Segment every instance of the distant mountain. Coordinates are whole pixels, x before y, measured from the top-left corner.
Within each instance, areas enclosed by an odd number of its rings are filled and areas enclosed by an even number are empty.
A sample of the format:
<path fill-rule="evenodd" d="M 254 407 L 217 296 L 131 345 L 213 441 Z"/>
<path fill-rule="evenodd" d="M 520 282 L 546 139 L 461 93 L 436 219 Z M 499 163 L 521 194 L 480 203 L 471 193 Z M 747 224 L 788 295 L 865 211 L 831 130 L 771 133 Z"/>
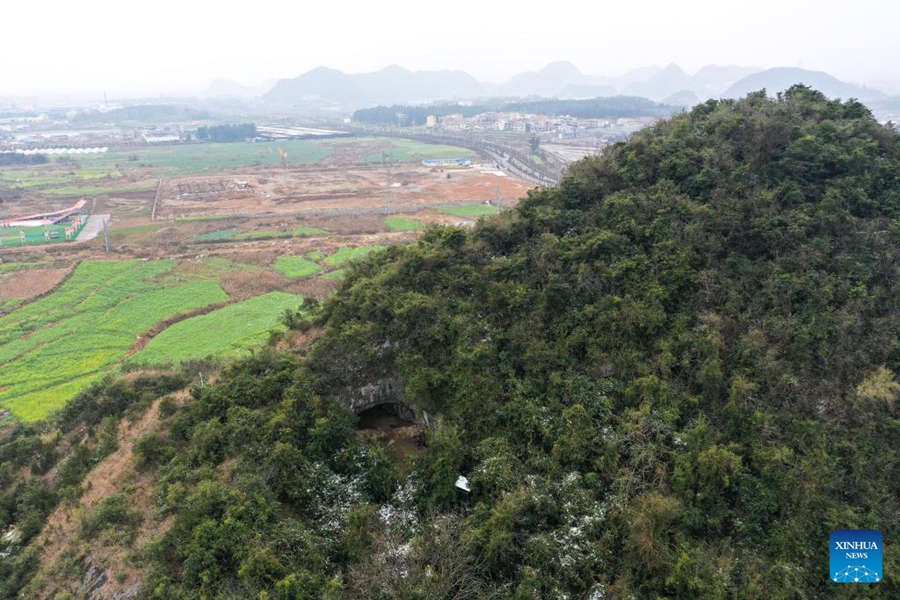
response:
<path fill-rule="evenodd" d="M 281 80 L 271 91 L 264 95 L 265 100 L 276 103 L 291 104 L 314 100 L 341 105 L 358 106 L 365 104 L 390 104 L 476 97 L 484 94 L 484 87 L 467 73 L 460 71 L 426 71 L 412 72 L 395 64 L 375 72 L 351 75 L 332 69 L 320 67 L 293 79 Z"/>
<path fill-rule="evenodd" d="M 529 96 L 553 97 L 557 96 L 570 85 L 590 85 L 594 83 L 570 62 L 561 61 L 549 64 L 537 72 L 525 72 L 512 77 L 501 89 L 501 93 L 505 95 L 522 97 Z"/>
<path fill-rule="evenodd" d="M 218 78 L 212 81 L 210 85 L 205 92 L 203 96 L 214 97 L 226 97 L 245 98 L 258 97 L 271 89 L 276 84 L 276 80 L 269 80 L 257 86 L 251 86 L 243 85 L 227 79 Z"/>
<path fill-rule="evenodd" d="M 673 63 L 644 81 L 636 81 L 626 86 L 624 93 L 630 95 L 644 97 L 655 100 L 659 100 L 682 90 L 690 89 L 691 77 L 677 65 Z"/>
<path fill-rule="evenodd" d="M 426 71 L 412 72 L 395 64 L 375 72 L 348 76 L 353 80 L 365 91 L 368 100 L 380 104 L 389 104 L 435 100 L 444 100 L 475 97 L 484 94 L 484 88 L 470 75 L 462 71 Z"/>
<path fill-rule="evenodd" d="M 673 106 L 692 107 L 702 102 L 695 92 L 691 90 L 681 90 L 663 99 L 661 103 Z"/>
<path fill-rule="evenodd" d="M 588 99 L 600 97 L 607 97 L 617 95 L 617 91 L 615 87 L 611 85 L 603 85 L 580 83 L 570 83 L 558 92 L 557 97 L 561 99 Z"/>
<path fill-rule="evenodd" d="M 818 90 L 831 98 L 870 100 L 882 98 L 886 96 L 882 92 L 842 81 L 824 72 L 806 70 L 798 68 L 786 67 L 780 67 L 759 72 L 743 78 L 731 86 L 721 95 L 725 98 L 740 98 L 751 92 L 765 89 L 771 95 L 785 90 L 795 84 L 803 84 Z"/>
<path fill-rule="evenodd" d="M 281 79 L 270 91 L 263 95 L 263 99 L 270 102 L 290 105 L 317 101 L 332 104 L 348 105 L 361 104 L 366 100 L 366 94 L 363 88 L 349 76 L 338 70 L 322 67 L 318 67 L 293 79 Z"/>
<path fill-rule="evenodd" d="M 600 78 L 596 78 L 615 86 L 618 90 L 623 90 L 630 84 L 636 82 L 645 81 L 659 73 L 662 69 L 658 66 L 655 65 L 628 70 L 625 74 L 616 77 Z"/>
<path fill-rule="evenodd" d="M 691 78 L 690 88 L 702 99 L 718 97 L 727 89 L 736 82 L 748 76 L 763 71 L 757 67 L 731 66 L 707 65 L 695 73 Z"/>

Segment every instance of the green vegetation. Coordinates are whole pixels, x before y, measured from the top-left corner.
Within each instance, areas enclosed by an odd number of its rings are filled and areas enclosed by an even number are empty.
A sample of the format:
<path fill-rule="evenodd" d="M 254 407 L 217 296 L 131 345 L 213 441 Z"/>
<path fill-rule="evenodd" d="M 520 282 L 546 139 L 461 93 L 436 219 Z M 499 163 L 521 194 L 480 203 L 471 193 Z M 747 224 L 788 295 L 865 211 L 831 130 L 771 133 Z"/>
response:
<path fill-rule="evenodd" d="M 234 236 L 234 239 L 243 240 L 265 239 L 282 238 L 288 238 L 293 237 L 292 232 L 286 231 L 265 230 L 261 231 L 255 231 L 243 233 Z"/>
<path fill-rule="evenodd" d="M 291 279 L 308 277 L 317 273 L 322 270 L 322 267 L 316 263 L 303 257 L 291 256 L 283 256 L 278 258 L 274 266 L 275 269 L 286 277 Z"/>
<path fill-rule="evenodd" d="M 324 263 L 330 266 L 340 266 L 350 261 L 362 258 L 373 252 L 378 252 L 384 250 L 385 246 L 375 245 L 370 246 L 348 247 L 341 248 L 336 252 L 324 259 Z"/>
<path fill-rule="evenodd" d="M 531 159 L 531 161 L 538 165 L 543 165 L 544 161 L 542 157 L 537 154 L 531 154 L 529 158 Z"/>
<path fill-rule="evenodd" d="M 148 594 L 168 598 L 741 598 L 900 597 L 900 580 L 889 576 L 877 585 L 837 588 L 827 579 L 828 535 L 835 529 L 878 529 L 887 540 L 898 539 L 900 395 L 900 285 L 895 262 L 900 253 L 900 134 L 877 124 L 862 104 L 835 102 L 799 85 L 772 101 L 760 92 L 740 101 L 710 101 L 573 166 L 558 187 L 533 191 L 513 211 L 481 220 L 474 228 L 430 227 L 413 247 L 390 247 L 351 264 L 343 287 L 314 314 L 291 325 L 321 330 L 308 353 L 262 351 L 225 368 L 215 385 L 192 386 L 192 400 L 135 443 L 136 462 L 152 482 L 154 509 L 171 523 L 145 553 L 133 551 Z M 82 585 L 83 559 L 69 583 L 37 574 L 35 538 L 53 507 L 93 464 L 121 415 L 179 383 L 177 373 L 168 380 L 99 382 L 71 403 L 47 428 L 20 426 L 0 437 L 0 529 L 13 525 L 26 542 L 0 559 L 0 598 L 43 597 Z M 409 464 L 394 460 L 379 445 L 362 442 L 340 393 L 387 380 L 401 384 L 407 402 L 431 416 L 426 443 Z M 133 535 L 142 521 L 117 489 L 109 499 L 86 510 L 82 535 Z M 461 473 L 470 479 L 471 494 L 463 500 L 453 486 Z M 883 571 L 898 573 L 900 556 L 888 550 Z M 87 444 L 65 444 L 77 435 L 90 437 Z"/>
<path fill-rule="evenodd" d="M 328 279 L 336 280 L 340 280 L 344 278 L 346 274 L 346 269 L 339 269 L 337 270 L 331 271 L 322 275 L 323 278 Z"/>
<path fill-rule="evenodd" d="M 170 261 L 104 261 L 82 263 L 68 280 L 53 294 L 26 305 L 0 318 L 0 406 L 10 409 L 17 418 L 27 421 L 40 419 L 62 406 L 72 394 L 111 369 L 126 356 L 138 337 L 159 323 L 176 315 L 226 300 L 227 296 L 215 280 L 165 276 L 174 266 Z"/>
<path fill-rule="evenodd" d="M 67 224 L 56 224 L 47 226 L 33 227 L 6 227 L 0 228 L 0 246 L 5 247 L 15 247 L 23 245 L 21 238 L 21 233 L 25 233 L 25 245 L 41 244 L 48 243 L 63 242 L 67 241 L 65 231 L 71 225 Z M 75 231 L 75 237 L 79 233 L 84 226 L 86 221 Z M 47 237 L 47 232 L 57 237 Z"/>
<path fill-rule="evenodd" d="M 389 217 L 385 219 L 385 223 L 391 231 L 416 231 L 424 228 L 426 226 L 422 222 L 414 219 L 403 217 Z"/>
<path fill-rule="evenodd" d="M 213 241 L 233 239 L 238 235 L 239 231 L 237 228 L 228 228 L 230 229 L 218 230 L 198 235 L 194 238 L 200 241 Z"/>
<path fill-rule="evenodd" d="M 478 154 L 465 148 L 440 144 L 435 144 L 406 139 L 394 138 L 357 138 L 356 141 L 389 143 L 389 148 L 384 151 L 390 155 L 390 159 L 396 162 L 418 162 L 427 158 L 467 158 L 476 159 Z M 381 151 L 361 158 L 358 162 L 367 163 L 381 163 L 385 157 Z M 346 144 L 346 140 L 335 139 L 326 141 L 329 145 Z"/>
<path fill-rule="evenodd" d="M 494 215 L 498 213 L 498 209 L 492 205 L 480 203 L 482 204 L 474 204 L 458 206 L 448 206 L 436 209 L 440 212 L 454 216 L 461 217 L 479 217 L 487 215 Z"/>
<path fill-rule="evenodd" d="M 294 230 L 293 234 L 295 237 L 306 236 L 311 236 L 328 235 L 330 232 L 326 229 L 319 228 L 315 227 L 305 226 L 301 226 Z"/>
<path fill-rule="evenodd" d="M 324 252 L 320 251 L 313 251 L 306 254 L 307 258 L 308 258 L 315 261 L 319 261 L 324 258 L 325 254 Z"/>
<path fill-rule="evenodd" d="M 140 352 L 129 361 L 133 365 L 176 364 L 180 362 L 214 357 L 233 356 L 243 354 L 264 344 L 270 330 L 284 330 L 278 320 L 284 310 L 296 308 L 304 300 L 296 295 L 280 292 L 273 292 L 256 297 L 175 324 L 158 335 Z"/>
<path fill-rule="evenodd" d="M 621 598 L 787 598 L 832 596 L 826 540 L 833 529 L 878 529 L 889 539 L 900 535 L 893 502 L 900 491 L 900 455 L 895 450 L 900 401 L 896 374 L 900 372 L 900 280 L 892 276 L 900 246 L 900 135 L 878 124 L 859 102 L 835 103 L 799 86 L 772 102 L 761 92 L 738 102 L 707 102 L 574 166 L 557 188 L 533 192 L 512 212 L 481 221 L 471 233 L 451 228 L 428 230 L 416 246 L 378 253 L 357 267 L 324 311 L 325 334 L 308 363 L 321 381 L 353 387 L 391 374 L 406 382 L 406 393 L 418 406 L 445 419 L 419 468 L 420 507 L 453 512 L 455 474 L 468 474 L 474 490 L 460 536 L 472 541 L 483 581 L 506 597 L 587 597 L 612 591 Z M 874 596 L 900 595 L 898 583 L 885 580 Z M 898 557 L 885 555 L 885 572 L 900 568 Z M 376 560 L 368 554 L 360 563 L 373 569 Z"/>

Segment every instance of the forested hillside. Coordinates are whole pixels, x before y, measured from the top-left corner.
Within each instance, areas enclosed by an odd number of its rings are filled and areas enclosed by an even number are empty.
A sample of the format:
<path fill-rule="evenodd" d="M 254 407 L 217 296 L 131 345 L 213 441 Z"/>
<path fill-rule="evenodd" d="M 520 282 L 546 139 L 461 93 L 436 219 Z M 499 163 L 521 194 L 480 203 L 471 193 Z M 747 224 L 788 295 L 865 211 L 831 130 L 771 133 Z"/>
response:
<path fill-rule="evenodd" d="M 349 270 L 345 283 L 310 322 L 288 314 L 290 325 L 318 339 L 297 350 L 267 352 L 227 368 L 213 386 L 193 386 L 191 397 L 158 405 L 159 423 L 133 445 L 137 483 L 78 513 L 80 483 L 90 465 L 114 451 L 117 420 L 185 381 L 175 377 L 104 383 L 86 391 L 55 424 L 4 432 L 0 472 L 0 525 L 14 524 L 20 540 L 0 562 L 0 598 L 77 594 L 96 547 L 123 546 L 127 573 L 138 573 L 143 598 L 781 598 L 898 597 L 900 515 L 900 272 L 900 135 L 878 124 L 858 101 L 838 102 L 798 86 L 773 101 L 758 92 L 738 101 L 710 101 L 573 166 L 558 187 L 531 192 L 514 211 L 481 221 L 472 231 L 433 227 L 414 245 L 373 254 Z M 354 416 L 338 398 L 344 391 L 386 380 L 402 382 L 407 404 L 430 417 L 425 449 L 406 462 L 357 436 Z M 828 580 L 828 536 L 834 529 L 878 529 L 886 540 L 884 582 L 842 587 Z M 69 502 L 79 540 L 53 562 L 41 557 L 40 526 Z M 472 494 L 463 499 L 453 487 L 459 474 L 469 478 Z M 146 496 L 151 507 L 141 512 L 129 504 Z"/>

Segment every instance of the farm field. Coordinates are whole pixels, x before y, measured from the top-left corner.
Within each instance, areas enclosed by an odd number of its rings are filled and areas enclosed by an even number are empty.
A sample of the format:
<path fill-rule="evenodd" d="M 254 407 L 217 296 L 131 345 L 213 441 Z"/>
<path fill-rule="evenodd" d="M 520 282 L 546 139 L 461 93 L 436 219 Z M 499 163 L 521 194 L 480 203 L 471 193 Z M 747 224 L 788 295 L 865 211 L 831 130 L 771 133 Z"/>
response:
<path fill-rule="evenodd" d="M 57 196 L 89 196 L 108 193 L 154 190 L 159 178 L 215 173 L 231 170 L 287 166 L 292 167 L 345 162 L 381 162 L 383 153 L 391 153 L 394 161 L 413 161 L 428 157 L 438 158 L 475 155 L 470 151 L 449 146 L 427 144 L 399 138 L 366 138 L 318 140 L 287 140 L 275 142 L 212 143 L 133 148 L 111 151 L 101 154 L 53 157 L 47 164 L 0 167 L 0 184 L 13 189 Z M 287 155 L 283 164 L 279 148 L 285 151 Z"/>
<path fill-rule="evenodd" d="M 146 366 L 176 364 L 183 361 L 215 357 L 225 357 L 243 354 L 264 343 L 270 330 L 284 331 L 285 327 L 278 321 L 285 309 L 296 310 L 304 299 L 300 296 L 282 292 L 273 292 L 227 306 L 209 313 L 176 323 L 151 340 L 146 347 L 128 361 L 133 364 Z"/>
<path fill-rule="evenodd" d="M 376 246 L 370 246 L 348 247 L 342 248 L 333 254 L 324 258 L 323 262 L 330 266 L 341 266 L 346 264 L 347 262 L 361 258 L 372 252 L 376 252 L 385 249 L 385 246 L 374 245 Z"/>
<path fill-rule="evenodd" d="M 311 260 L 302 257 L 294 256 L 284 256 L 277 259 L 275 265 L 275 269 L 290 279 L 307 277 L 315 274 L 322 270 L 321 266 Z"/>
<path fill-rule="evenodd" d="M 424 228 L 426 226 L 420 221 L 405 217 L 389 217 L 385 219 L 385 224 L 389 227 L 391 231 L 416 231 Z"/>
<path fill-rule="evenodd" d="M 285 308 L 297 308 L 304 297 L 325 299 L 338 288 L 350 262 L 394 244 L 410 244 L 428 224 L 471 225 L 473 217 L 495 211 L 482 203 L 500 194 L 511 201 L 523 195 L 529 185 L 479 169 L 447 169 L 422 166 L 422 157 L 475 157 L 466 150 L 390 138 L 367 137 L 258 144 L 211 144 L 157 147 L 72 157 L 53 157 L 48 164 L 0 168 L 0 191 L 4 193 L 3 216 L 63 209 L 73 202 L 69 195 L 92 191 L 85 197 L 95 214 L 111 214 L 111 254 L 106 254 L 101 239 L 70 244 L 20 243 L 17 230 L 0 234 L 0 409 L 9 409 L 16 420 L 38 421 L 58 409 L 92 381 L 146 365 L 164 365 L 211 356 L 226 359 L 265 343 Z M 284 168 L 278 145 L 289 154 Z M 385 154 L 393 162 L 389 169 L 382 163 Z"/>
<path fill-rule="evenodd" d="M 73 393 L 88 383 L 108 372 L 129 353 L 139 336 L 160 323 L 177 315 L 227 300 L 228 296 L 214 278 L 175 276 L 165 276 L 175 267 L 171 261 L 88 261 L 78 266 L 70 278 L 52 294 L 0 317 L 0 406 L 10 409 L 17 418 L 27 421 L 40 419 L 61 406 Z"/>
<path fill-rule="evenodd" d="M 473 204 L 458 206 L 447 206 L 436 209 L 440 212 L 459 217 L 478 217 L 488 215 L 493 215 L 498 213 L 498 209 L 493 205 L 483 204 Z"/>

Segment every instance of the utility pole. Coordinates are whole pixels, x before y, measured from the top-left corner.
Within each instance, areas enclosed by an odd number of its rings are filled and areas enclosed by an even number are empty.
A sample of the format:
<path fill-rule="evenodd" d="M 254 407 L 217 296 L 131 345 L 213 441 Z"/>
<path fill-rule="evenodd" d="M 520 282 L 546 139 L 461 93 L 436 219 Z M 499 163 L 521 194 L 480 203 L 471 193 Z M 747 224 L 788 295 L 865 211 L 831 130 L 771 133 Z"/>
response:
<path fill-rule="evenodd" d="M 108 225 L 108 219 L 104 219 L 103 222 L 104 240 L 105 252 L 108 254 L 110 251 L 110 245 Z"/>
<path fill-rule="evenodd" d="M 385 166 L 388 191 L 388 213 L 392 215 L 394 190 L 392 182 L 392 175 L 391 171 L 392 155 L 385 152 L 383 152 L 383 162 Z"/>
<path fill-rule="evenodd" d="M 499 185 L 496 186 L 495 199 L 498 213 L 501 211 L 502 207 L 502 202 L 501 189 Z"/>

